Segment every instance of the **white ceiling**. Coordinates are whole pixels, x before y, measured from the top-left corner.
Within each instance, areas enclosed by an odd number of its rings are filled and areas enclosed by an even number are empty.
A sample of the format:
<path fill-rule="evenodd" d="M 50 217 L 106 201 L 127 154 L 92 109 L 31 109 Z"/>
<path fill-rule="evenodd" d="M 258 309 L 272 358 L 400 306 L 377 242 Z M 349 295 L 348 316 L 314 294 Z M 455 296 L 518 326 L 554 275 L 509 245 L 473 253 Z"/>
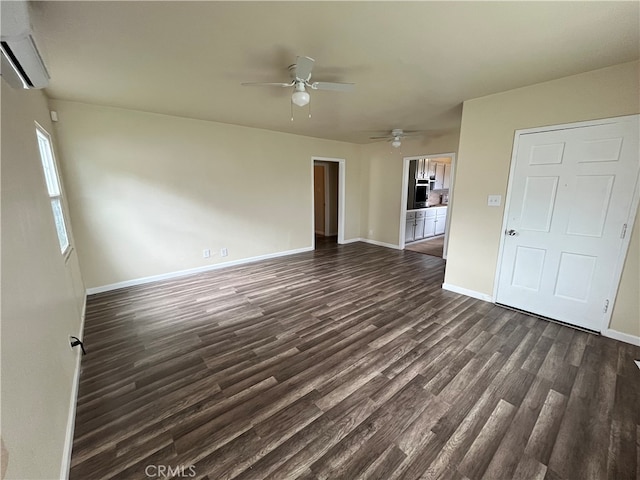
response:
<path fill-rule="evenodd" d="M 371 134 L 394 128 L 425 130 L 430 136 L 460 128 L 461 101 L 637 59 L 640 55 L 640 2 L 153 2 L 52 2 L 34 3 L 34 27 L 52 78 L 48 94 L 55 98 L 196 118 L 365 144 Z M 355 93 L 311 91 L 312 119 L 307 118 L 307 108 L 294 107 L 295 121 L 290 122 L 290 90 L 273 87 L 241 87 L 240 82 L 288 80 L 287 66 L 294 62 L 296 54 L 315 57 L 314 81 L 356 82 Z"/>

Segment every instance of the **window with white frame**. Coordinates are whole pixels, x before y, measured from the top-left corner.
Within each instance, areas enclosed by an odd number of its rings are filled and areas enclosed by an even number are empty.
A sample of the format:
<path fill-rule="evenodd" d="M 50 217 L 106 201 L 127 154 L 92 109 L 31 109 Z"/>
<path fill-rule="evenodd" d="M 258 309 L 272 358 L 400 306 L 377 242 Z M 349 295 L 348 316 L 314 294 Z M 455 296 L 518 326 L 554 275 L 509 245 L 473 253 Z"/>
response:
<path fill-rule="evenodd" d="M 47 189 L 50 199 L 58 238 L 60 246 L 61 252 L 64 253 L 70 248 L 64 216 L 60 183 L 57 170 L 50 135 L 40 125 L 36 124 L 36 131 L 39 150 L 44 172 Z"/>

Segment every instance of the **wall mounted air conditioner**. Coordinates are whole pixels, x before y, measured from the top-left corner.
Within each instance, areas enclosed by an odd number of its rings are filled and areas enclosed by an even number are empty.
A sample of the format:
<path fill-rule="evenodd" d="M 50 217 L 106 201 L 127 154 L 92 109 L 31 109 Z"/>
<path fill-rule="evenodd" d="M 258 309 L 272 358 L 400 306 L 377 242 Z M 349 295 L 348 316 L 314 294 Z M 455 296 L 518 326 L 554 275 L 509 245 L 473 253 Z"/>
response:
<path fill-rule="evenodd" d="M 0 73 L 12 86 L 26 88 L 43 88 L 48 85 L 49 75 L 37 47 L 34 39 L 29 17 L 28 5 L 26 1 L 1 1 L 0 6 L 1 26 L 0 31 L 0 48 L 2 56 L 2 63 Z"/>

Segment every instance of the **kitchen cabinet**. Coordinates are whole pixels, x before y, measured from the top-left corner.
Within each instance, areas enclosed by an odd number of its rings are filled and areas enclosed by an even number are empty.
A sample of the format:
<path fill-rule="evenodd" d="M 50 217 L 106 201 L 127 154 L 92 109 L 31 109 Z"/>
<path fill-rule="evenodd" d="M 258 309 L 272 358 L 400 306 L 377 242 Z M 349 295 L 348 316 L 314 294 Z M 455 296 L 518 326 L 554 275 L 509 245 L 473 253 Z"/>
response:
<path fill-rule="evenodd" d="M 435 180 L 433 190 L 442 190 L 444 187 L 444 183 L 445 163 L 435 163 Z"/>
<path fill-rule="evenodd" d="M 447 212 L 447 207 L 440 207 L 436 209 L 436 213 L 434 225 L 434 235 L 441 235 L 445 233 L 446 222 Z"/>
<path fill-rule="evenodd" d="M 448 189 L 450 188 L 451 168 L 451 164 L 445 164 L 444 174 L 443 187 L 444 189 Z"/>
<path fill-rule="evenodd" d="M 416 241 L 425 238 L 425 211 L 419 210 L 417 211 L 407 212 L 407 216 L 405 226 L 405 242 Z"/>
<path fill-rule="evenodd" d="M 447 211 L 447 206 L 441 207 L 432 207 L 424 209 L 407 212 L 405 227 L 405 242 L 411 242 L 434 236 L 443 234 L 445 230 Z"/>
<path fill-rule="evenodd" d="M 425 158 L 416 160 L 416 167 L 415 176 L 416 180 L 429 180 L 429 160 Z"/>
<path fill-rule="evenodd" d="M 432 180 L 435 179 L 436 171 L 436 162 L 432 160 L 427 160 L 428 164 L 427 171 L 428 169 L 428 178 Z"/>
<path fill-rule="evenodd" d="M 429 181 L 430 183 L 430 190 L 440 190 L 450 188 L 450 179 L 451 165 L 446 163 L 437 162 L 425 158 L 412 161 L 412 164 L 415 162 L 415 168 L 414 175 L 416 180 Z M 410 164 L 410 171 L 413 171 L 414 166 Z"/>
<path fill-rule="evenodd" d="M 407 212 L 405 230 L 405 242 L 410 242 L 415 240 L 415 212 Z"/>
<path fill-rule="evenodd" d="M 425 211 L 416 211 L 414 238 L 414 240 L 418 240 L 424 238 L 425 238 Z"/>
<path fill-rule="evenodd" d="M 424 235 L 423 238 L 427 238 L 435 235 L 435 228 L 436 208 L 431 208 L 426 211 L 424 231 Z"/>

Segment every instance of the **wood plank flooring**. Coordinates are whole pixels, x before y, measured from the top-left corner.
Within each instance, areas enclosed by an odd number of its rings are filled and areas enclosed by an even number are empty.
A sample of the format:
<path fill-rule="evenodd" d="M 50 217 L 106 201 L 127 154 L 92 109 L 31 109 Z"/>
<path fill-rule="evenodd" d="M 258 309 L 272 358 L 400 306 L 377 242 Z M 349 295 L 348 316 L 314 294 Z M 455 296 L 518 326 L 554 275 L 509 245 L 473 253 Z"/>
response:
<path fill-rule="evenodd" d="M 426 240 L 410 243 L 405 246 L 405 249 L 411 251 L 427 255 L 430 255 L 442 258 L 443 257 L 444 241 L 444 235 Z"/>
<path fill-rule="evenodd" d="M 204 478 L 209 479 L 470 479 L 632 479 L 640 477 L 640 371 L 632 361 L 640 357 L 640 348 L 564 327 L 440 289 L 445 262 L 434 257 L 358 243 L 342 246 L 328 244 L 316 251 L 92 296 L 88 300 L 84 341 L 89 354 L 83 358 L 70 479 Z"/>

